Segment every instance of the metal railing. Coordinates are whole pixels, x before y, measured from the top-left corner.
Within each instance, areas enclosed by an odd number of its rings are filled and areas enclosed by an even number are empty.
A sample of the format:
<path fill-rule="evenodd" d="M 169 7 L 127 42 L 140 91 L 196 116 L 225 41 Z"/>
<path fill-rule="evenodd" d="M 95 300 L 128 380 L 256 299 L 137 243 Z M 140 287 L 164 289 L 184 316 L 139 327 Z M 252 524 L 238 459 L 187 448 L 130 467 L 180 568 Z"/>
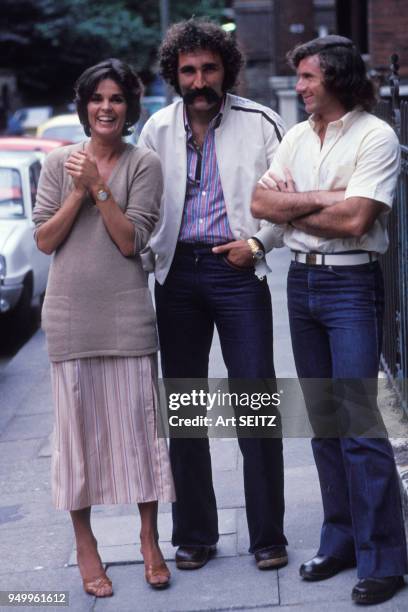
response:
<path fill-rule="evenodd" d="M 392 73 L 390 78 L 391 96 L 390 101 L 382 100 L 377 107 L 377 115 L 391 124 L 400 140 L 401 154 L 401 170 L 393 210 L 389 216 L 388 227 L 390 245 L 386 254 L 381 257 L 385 283 L 385 313 L 383 351 L 381 360 L 383 367 L 399 396 L 404 411 L 408 414 L 408 259 L 408 102 L 401 102 L 399 95 L 398 56 L 393 54 L 391 69 Z"/>

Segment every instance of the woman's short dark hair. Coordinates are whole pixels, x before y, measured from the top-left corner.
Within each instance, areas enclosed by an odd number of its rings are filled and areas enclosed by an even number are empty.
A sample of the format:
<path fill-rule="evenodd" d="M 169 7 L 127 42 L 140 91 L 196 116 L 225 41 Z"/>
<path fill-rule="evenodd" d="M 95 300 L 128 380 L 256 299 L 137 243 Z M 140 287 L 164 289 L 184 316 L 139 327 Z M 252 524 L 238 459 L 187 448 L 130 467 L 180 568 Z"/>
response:
<path fill-rule="evenodd" d="M 118 59 L 110 58 L 86 69 L 80 76 L 75 84 L 75 96 L 74 100 L 80 121 L 87 136 L 91 135 L 88 118 L 87 105 L 101 80 L 109 79 L 113 80 L 122 89 L 127 105 L 126 121 L 123 128 L 122 135 L 127 135 L 131 133 L 129 129 L 139 119 L 140 113 L 140 100 L 143 89 L 142 83 L 136 73 L 131 66 Z"/>
<path fill-rule="evenodd" d="M 361 55 L 352 41 L 345 37 L 334 35 L 329 36 L 317 38 L 296 47 L 288 53 L 287 58 L 292 67 L 296 69 L 302 59 L 314 55 L 319 55 L 321 69 L 324 75 L 324 84 L 328 92 L 334 95 L 348 112 L 357 106 L 361 106 L 365 111 L 371 111 L 376 103 L 375 85 L 368 78 L 365 65 Z"/>
<path fill-rule="evenodd" d="M 225 73 L 223 87 L 224 92 L 232 89 L 236 83 L 239 72 L 244 62 L 242 54 L 234 38 L 218 25 L 208 20 L 192 18 L 172 25 L 169 29 L 159 51 L 160 70 L 163 78 L 173 86 L 177 93 L 181 94 L 178 82 L 178 52 L 188 53 L 203 49 L 218 53 L 222 60 Z"/>

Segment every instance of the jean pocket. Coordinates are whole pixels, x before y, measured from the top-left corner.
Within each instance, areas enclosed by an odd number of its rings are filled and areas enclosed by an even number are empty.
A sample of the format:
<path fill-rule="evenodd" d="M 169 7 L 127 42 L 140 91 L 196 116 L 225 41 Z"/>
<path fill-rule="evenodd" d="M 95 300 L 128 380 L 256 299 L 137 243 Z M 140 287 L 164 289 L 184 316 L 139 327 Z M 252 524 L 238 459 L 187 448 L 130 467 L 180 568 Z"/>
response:
<path fill-rule="evenodd" d="M 234 264 L 230 262 L 227 258 L 227 256 L 221 256 L 221 261 L 230 269 L 234 270 L 235 272 L 239 272 L 247 274 L 249 273 L 253 273 L 254 272 L 254 268 L 253 266 L 247 267 L 241 267 Z"/>
<path fill-rule="evenodd" d="M 373 270 L 372 264 L 361 264 L 363 265 L 347 266 L 328 266 L 326 269 L 330 276 L 342 279 L 346 282 L 367 285 L 371 288 L 374 284 L 375 270 Z"/>

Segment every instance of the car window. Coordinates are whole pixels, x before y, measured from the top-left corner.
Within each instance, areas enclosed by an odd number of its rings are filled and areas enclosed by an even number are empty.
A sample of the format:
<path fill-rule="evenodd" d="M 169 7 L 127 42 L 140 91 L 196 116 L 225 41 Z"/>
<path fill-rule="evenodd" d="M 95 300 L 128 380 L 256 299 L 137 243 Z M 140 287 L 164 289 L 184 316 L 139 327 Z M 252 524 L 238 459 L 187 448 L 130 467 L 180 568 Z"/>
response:
<path fill-rule="evenodd" d="M 0 218 L 6 219 L 10 219 L 24 216 L 24 207 L 21 175 L 16 169 L 8 168 L 4 168 L 0 168 Z"/>

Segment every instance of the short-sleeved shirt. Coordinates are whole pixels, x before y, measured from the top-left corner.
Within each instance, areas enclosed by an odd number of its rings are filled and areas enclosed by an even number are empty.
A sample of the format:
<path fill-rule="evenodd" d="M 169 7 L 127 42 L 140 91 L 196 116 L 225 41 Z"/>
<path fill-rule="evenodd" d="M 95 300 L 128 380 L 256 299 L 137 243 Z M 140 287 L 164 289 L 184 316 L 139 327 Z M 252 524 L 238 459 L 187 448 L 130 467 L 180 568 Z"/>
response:
<path fill-rule="evenodd" d="M 391 209 L 399 171 L 400 159 L 400 149 L 398 139 L 390 126 L 375 116 L 362 110 L 355 109 L 337 120 L 328 124 L 324 141 L 322 147 L 313 116 L 306 121 L 298 124 L 288 131 L 281 143 L 270 167 L 271 171 L 284 179 L 284 168 L 289 169 L 295 182 L 296 190 L 300 192 L 331 190 L 345 190 L 345 199 L 356 197 L 368 198 L 384 204 Z M 315 251 L 325 253 L 343 252 L 353 250 L 362 250 L 383 253 L 387 250 L 388 242 L 386 227 L 386 219 L 388 210 L 380 214 L 368 232 L 360 237 L 328 239 L 308 234 L 289 225 L 285 225 L 283 239 L 285 244 L 293 250 L 305 252 Z"/>

